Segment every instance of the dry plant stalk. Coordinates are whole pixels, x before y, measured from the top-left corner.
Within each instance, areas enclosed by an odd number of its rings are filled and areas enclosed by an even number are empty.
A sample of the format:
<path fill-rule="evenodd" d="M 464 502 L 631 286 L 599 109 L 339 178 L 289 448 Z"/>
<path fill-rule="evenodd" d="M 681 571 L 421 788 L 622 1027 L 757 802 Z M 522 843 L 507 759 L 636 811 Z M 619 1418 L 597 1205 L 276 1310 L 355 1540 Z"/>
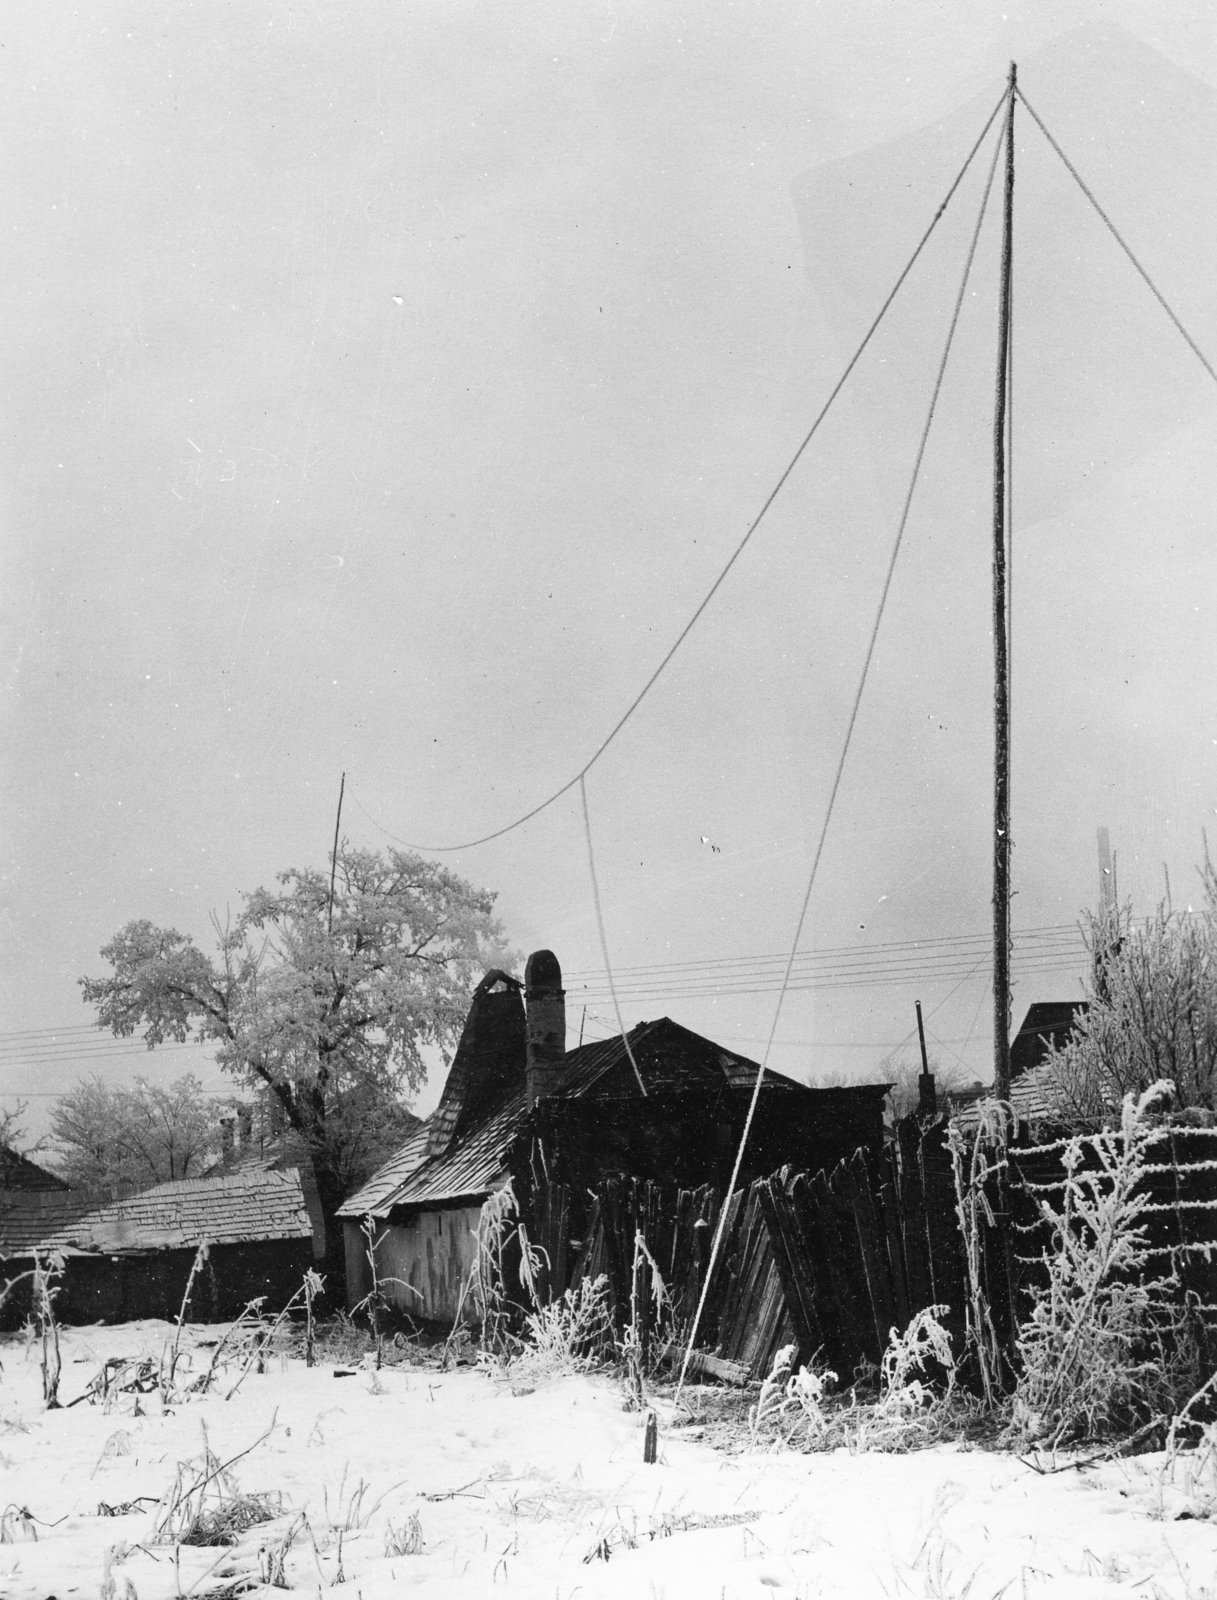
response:
<path fill-rule="evenodd" d="M 399 1277 L 380 1275 L 376 1252 L 383 1245 L 386 1235 L 377 1240 L 375 1236 L 375 1219 L 368 1213 L 361 1221 L 360 1227 L 365 1239 L 365 1253 L 371 1273 L 372 1288 L 352 1309 L 351 1316 L 366 1310 L 373 1334 L 374 1368 L 378 1371 L 382 1368 L 384 1342 L 381 1317 L 390 1307 L 382 1286 L 389 1283 L 397 1284 L 421 1300 L 423 1296 L 419 1290 Z"/>
<path fill-rule="evenodd" d="M 231 1545 L 248 1528 L 279 1515 L 278 1494 L 242 1494 L 238 1489 L 230 1469 L 272 1435 L 277 1422 L 277 1413 L 266 1430 L 253 1443 L 222 1463 L 211 1448 L 203 1425 L 204 1451 L 200 1460 L 179 1463 L 173 1483 L 162 1498 L 155 1519 L 152 1543 L 180 1545 Z"/>
<path fill-rule="evenodd" d="M 163 1399 L 169 1399 L 175 1386 L 176 1372 L 179 1359 L 181 1335 L 197 1277 L 207 1262 L 209 1254 L 209 1242 L 203 1239 L 198 1246 L 187 1280 L 176 1323 L 175 1333 L 167 1361 L 163 1351 L 159 1379 L 159 1386 Z"/>
<path fill-rule="evenodd" d="M 260 1311 L 266 1297 L 260 1296 L 247 1303 L 238 1317 L 221 1338 L 213 1352 L 207 1371 L 193 1386 L 197 1392 L 204 1394 L 208 1393 L 218 1368 L 221 1357 L 230 1345 L 235 1346 L 237 1342 L 260 1318 Z"/>
<path fill-rule="evenodd" d="M 41 1339 L 41 1367 L 43 1398 L 47 1409 L 59 1409 L 58 1389 L 61 1371 L 61 1358 L 58 1327 L 54 1312 L 54 1299 L 58 1292 L 58 1285 L 53 1281 L 62 1275 L 65 1263 L 62 1254 L 54 1252 L 48 1255 L 45 1266 L 39 1253 L 34 1251 L 33 1283 L 34 1314 L 38 1333 Z"/>
<path fill-rule="evenodd" d="M 316 1329 L 314 1311 L 314 1299 L 324 1291 L 324 1278 L 312 1269 L 305 1272 L 302 1288 L 306 1315 L 305 1358 L 307 1367 L 313 1367 L 316 1363 L 315 1345 L 316 1341 Z"/>
<path fill-rule="evenodd" d="M 1006 1147 L 1009 1116 L 1008 1108 L 998 1103 L 984 1104 L 969 1153 L 962 1132 L 953 1120 L 948 1126 L 948 1137 L 956 1199 L 956 1212 L 963 1241 L 967 1296 L 965 1308 L 967 1345 L 974 1356 L 985 1406 L 990 1412 L 996 1408 L 1003 1383 L 1002 1353 L 983 1280 L 981 1232 L 982 1221 L 992 1228 L 996 1222 L 987 1194 L 989 1182 L 1003 1178 L 1008 1165 Z"/>
<path fill-rule="evenodd" d="M 625 1377 L 628 1409 L 641 1409 L 645 1404 L 645 1374 L 650 1364 L 651 1346 L 645 1299 L 640 1296 L 640 1285 L 645 1265 L 650 1267 L 650 1296 L 653 1316 L 658 1321 L 666 1309 L 671 1314 L 672 1301 L 658 1265 L 640 1229 L 636 1228 L 631 1278 L 631 1297 L 630 1318 L 620 1344 L 626 1367 Z"/>
<path fill-rule="evenodd" d="M 412 1513 L 401 1526 L 395 1527 L 390 1523 L 386 1531 L 384 1552 L 386 1557 L 410 1556 L 422 1553 L 425 1546 L 420 1519 L 417 1513 Z"/>

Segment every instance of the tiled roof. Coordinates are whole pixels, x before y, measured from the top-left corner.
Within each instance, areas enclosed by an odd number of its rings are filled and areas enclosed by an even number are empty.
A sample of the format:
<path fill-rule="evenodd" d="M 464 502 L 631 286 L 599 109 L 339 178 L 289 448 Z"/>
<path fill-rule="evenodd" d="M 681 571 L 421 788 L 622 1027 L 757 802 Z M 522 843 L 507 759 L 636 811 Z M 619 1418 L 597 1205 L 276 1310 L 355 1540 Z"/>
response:
<path fill-rule="evenodd" d="M 226 1244 L 259 1240 L 312 1238 L 312 1229 L 298 1171 L 279 1172 L 248 1169 L 222 1178 L 187 1180 L 163 1184 L 126 1199 L 115 1201 L 58 1225 L 39 1240 L 28 1240 L 27 1245 L 118 1253 L 169 1248 L 191 1248 L 203 1242 Z"/>

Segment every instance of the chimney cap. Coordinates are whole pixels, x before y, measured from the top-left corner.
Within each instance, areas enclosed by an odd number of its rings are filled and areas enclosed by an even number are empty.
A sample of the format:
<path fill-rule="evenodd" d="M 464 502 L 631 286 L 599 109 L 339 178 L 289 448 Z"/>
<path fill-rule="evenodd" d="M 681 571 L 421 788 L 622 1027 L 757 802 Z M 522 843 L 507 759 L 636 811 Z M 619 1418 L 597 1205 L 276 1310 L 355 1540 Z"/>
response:
<path fill-rule="evenodd" d="M 552 951 L 545 949 L 534 951 L 528 958 L 525 969 L 525 985 L 528 990 L 542 989 L 561 990 L 562 984 L 561 968 L 557 958 Z"/>

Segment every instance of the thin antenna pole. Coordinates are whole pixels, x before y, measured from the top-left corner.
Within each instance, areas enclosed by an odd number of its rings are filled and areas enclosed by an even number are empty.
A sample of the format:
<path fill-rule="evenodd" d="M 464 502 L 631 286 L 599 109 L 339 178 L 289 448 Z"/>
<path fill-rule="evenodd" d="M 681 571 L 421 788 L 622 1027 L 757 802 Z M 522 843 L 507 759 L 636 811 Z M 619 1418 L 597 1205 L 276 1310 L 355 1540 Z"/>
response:
<path fill-rule="evenodd" d="M 1017 85 L 1016 64 L 1011 62 L 1008 82 L 998 355 L 994 431 L 993 624 L 994 641 L 995 731 L 993 897 L 994 1093 L 999 1100 L 1009 1099 L 1010 1089 L 1010 770 L 1008 617 L 1006 579 L 1007 412 L 1009 393 L 1014 167 L 1013 115 Z"/>
<path fill-rule="evenodd" d="M 334 836 L 334 843 L 333 847 L 327 923 L 327 932 L 332 932 L 332 925 L 335 891 L 337 852 L 339 845 L 339 837 L 342 807 L 345 785 L 345 770 L 341 776 Z"/>
<path fill-rule="evenodd" d="M 929 1075 L 929 1069 L 922 1012 L 921 1003 L 918 998 L 915 1003 L 917 1027 L 919 1038 L 921 1062 L 922 1066 L 922 1075 Z"/>

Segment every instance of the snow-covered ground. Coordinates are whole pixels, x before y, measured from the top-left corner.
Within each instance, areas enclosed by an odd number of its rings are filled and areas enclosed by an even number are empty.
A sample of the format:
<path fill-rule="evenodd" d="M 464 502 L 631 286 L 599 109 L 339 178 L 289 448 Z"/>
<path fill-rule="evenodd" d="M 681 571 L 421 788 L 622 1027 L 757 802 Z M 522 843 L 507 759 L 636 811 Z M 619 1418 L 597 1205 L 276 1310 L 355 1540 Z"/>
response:
<path fill-rule="evenodd" d="M 1042 1476 L 1010 1456 L 950 1447 L 909 1455 L 723 1454 L 663 1422 L 657 1465 L 643 1462 L 643 1417 L 623 1409 L 620 1387 L 598 1375 L 499 1383 L 473 1369 L 395 1368 L 335 1378 L 334 1369 L 276 1357 L 264 1375 L 250 1374 L 232 1399 L 196 1397 L 165 1412 L 155 1394 L 135 1416 L 130 1395 L 109 1411 L 87 1403 L 48 1413 L 42 1407 L 37 1349 L 12 1338 L 0 1345 L 0 1501 L 39 1520 L 30 1525 L 10 1508 L 0 1549 L 0 1595 L 152 1600 L 240 1592 L 295 1526 L 284 1574 L 293 1589 L 378 1600 L 412 1591 L 440 1600 L 476 1600 L 493 1595 L 741 1600 L 745 1597 L 1023 1597 L 1217 1596 L 1217 1526 L 1200 1517 L 1177 1518 L 1187 1499 L 1160 1483 L 1161 1456 Z M 241 1491 L 280 1495 L 283 1517 L 251 1530 L 234 1550 L 154 1544 L 155 1507 L 182 1463 L 202 1456 L 205 1430 L 211 1449 L 225 1459 L 267 1436 L 232 1469 Z M 171 1331 L 162 1323 L 66 1331 L 61 1399 L 78 1396 L 106 1357 L 157 1352 Z M 134 1515 L 98 1512 L 151 1496 Z M 191 1328 L 185 1342 L 215 1337 L 215 1329 Z"/>

